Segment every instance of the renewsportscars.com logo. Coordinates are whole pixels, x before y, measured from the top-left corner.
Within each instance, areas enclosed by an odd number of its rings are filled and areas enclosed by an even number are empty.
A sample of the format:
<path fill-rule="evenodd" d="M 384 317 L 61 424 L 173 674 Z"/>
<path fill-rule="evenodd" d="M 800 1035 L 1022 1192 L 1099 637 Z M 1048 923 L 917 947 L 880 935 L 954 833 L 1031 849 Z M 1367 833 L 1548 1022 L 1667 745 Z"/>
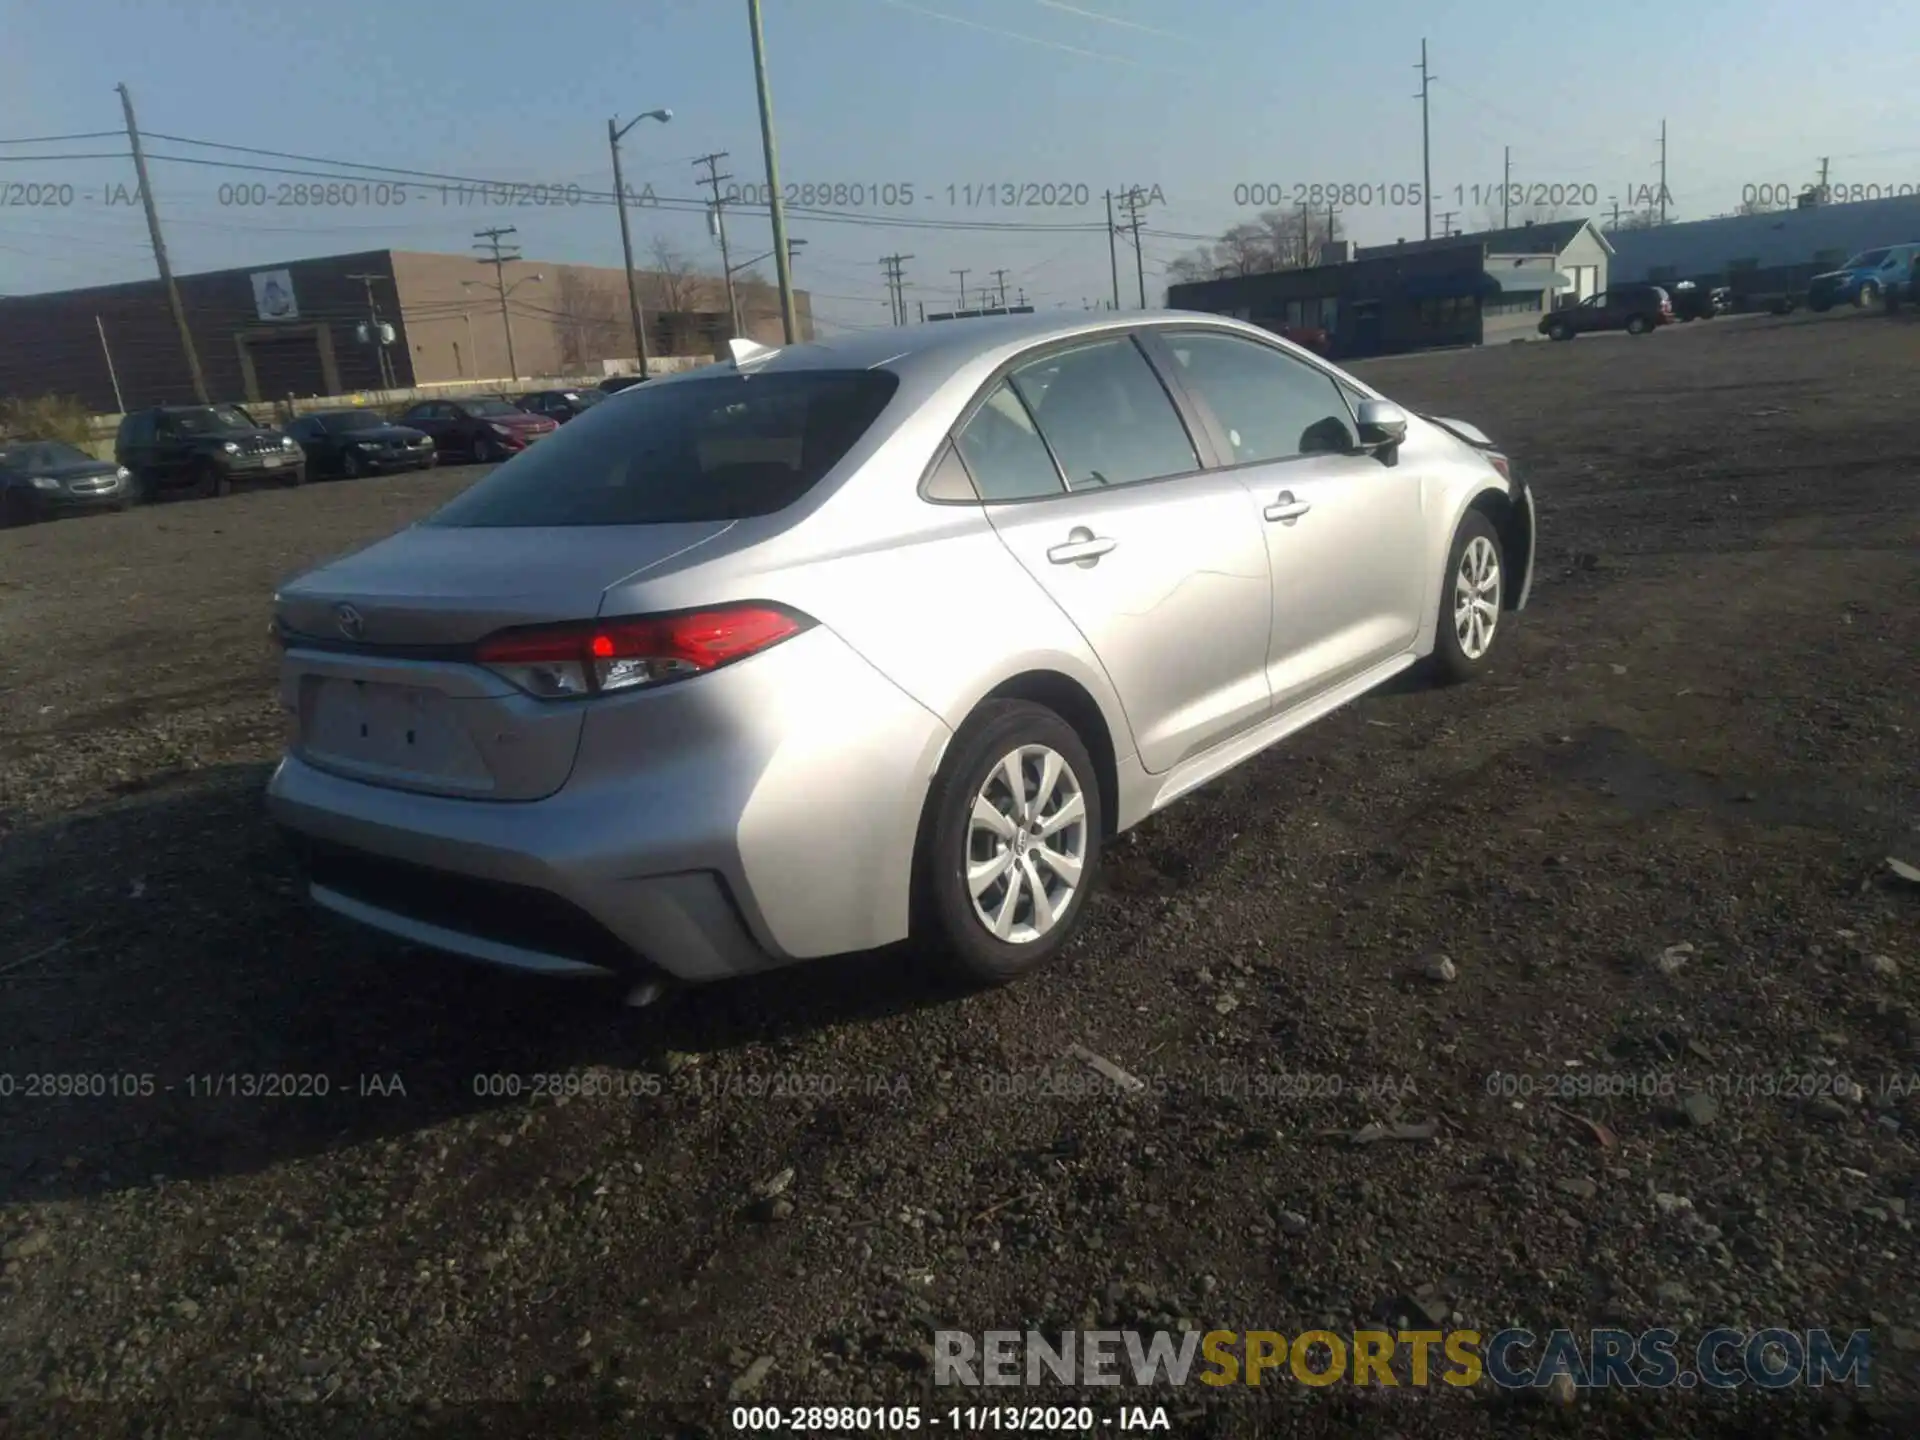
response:
<path fill-rule="evenodd" d="M 933 1368 L 935 1385 L 1225 1386 L 1291 1382 L 1311 1386 L 1473 1386 L 1486 1381 L 1505 1389 L 1547 1387 L 1564 1375 L 1575 1387 L 1762 1389 L 1849 1384 L 1871 1388 L 1871 1333 L 1771 1328 L 1749 1331 L 1721 1327 L 1707 1331 L 1688 1347 L 1674 1329 L 1533 1332 L 1515 1327 L 1486 1336 L 1478 1331 L 1309 1330 L 1290 1336 L 1274 1331 L 1025 1331 L 935 1331 Z"/>

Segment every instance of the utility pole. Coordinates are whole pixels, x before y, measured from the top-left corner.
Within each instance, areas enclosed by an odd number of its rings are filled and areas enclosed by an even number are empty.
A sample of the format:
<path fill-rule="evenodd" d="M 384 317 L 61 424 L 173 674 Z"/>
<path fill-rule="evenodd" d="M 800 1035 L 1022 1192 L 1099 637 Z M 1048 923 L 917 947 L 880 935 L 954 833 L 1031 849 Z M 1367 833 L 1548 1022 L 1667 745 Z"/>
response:
<path fill-rule="evenodd" d="M 388 390 L 394 389 L 393 376 L 389 368 L 389 357 L 385 346 L 381 339 L 380 320 L 373 290 L 373 282 L 388 278 L 378 274 L 351 274 L 341 277 L 351 281 L 359 281 L 364 284 L 369 314 L 369 340 L 376 348 L 377 363 L 383 387 Z"/>
<path fill-rule="evenodd" d="M 729 262 L 729 251 L 724 216 L 725 207 L 720 188 L 721 182 L 733 178 L 730 174 L 722 175 L 718 168 L 719 162 L 727 157 L 727 152 L 715 152 L 698 158 L 692 162 L 696 167 L 703 165 L 709 170 L 704 182 L 709 185 L 712 195 L 712 208 L 721 255 L 731 329 L 730 335 L 738 337 L 741 330 L 740 318 L 732 271 Z M 780 273 L 787 274 L 783 266 Z"/>
<path fill-rule="evenodd" d="M 1667 123 L 1662 119 L 1659 139 L 1660 151 L 1659 165 L 1660 175 L 1659 222 L 1662 226 L 1667 223 L 1667 203 L 1668 199 L 1667 178 Z"/>
<path fill-rule="evenodd" d="M 1337 213 L 1333 202 L 1329 200 L 1327 219 L 1326 246 L 1329 252 L 1335 243 Z"/>
<path fill-rule="evenodd" d="M 893 320 L 896 325 L 905 326 L 907 322 L 904 293 L 904 261 L 916 257 L 897 253 L 880 259 L 885 271 Z"/>
<path fill-rule="evenodd" d="M 1137 186 L 1129 189 L 1125 197 L 1124 203 L 1128 219 L 1127 229 L 1131 230 L 1136 257 L 1136 267 L 1140 308 L 1144 310 L 1147 306 L 1144 279 L 1144 265 L 1141 244 L 1141 229 L 1144 222 L 1142 192 Z"/>
<path fill-rule="evenodd" d="M 957 309 L 965 310 L 965 278 L 969 271 L 964 269 L 950 271 L 958 276 L 960 297 Z"/>
<path fill-rule="evenodd" d="M 1823 204 L 1827 203 L 1828 191 L 1829 157 L 1822 157 L 1820 163 L 1820 176 L 1818 192 L 1818 203 Z"/>
<path fill-rule="evenodd" d="M 1444 228 L 1442 238 L 1449 238 L 1452 234 L 1452 220 L 1457 212 L 1443 212 L 1441 218 Z"/>
<path fill-rule="evenodd" d="M 798 337 L 791 271 L 791 258 L 786 236 L 784 207 L 779 179 L 772 107 L 767 72 L 760 0 L 748 0 L 748 5 L 768 189 L 768 196 L 785 342 L 792 346 Z"/>
<path fill-rule="evenodd" d="M 122 83 L 115 87 L 121 98 L 132 156 L 159 275 L 164 287 L 184 351 L 197 400 L 202 404 L 210 404 L 210 396 L 175 280 L 168 259 L 129 89 Z"/>
<path fill-rule="evenodd" d="M 1609 229 L 1618 231 L 1620 220 L 1620 205 L 1617 196 L 1612 198 L 1612 221 Z"/>
<path fill-rule="evenodd" d="M 999 307 L 1004 309 L 1006 305 L 1005 277 L 1008 272 L 1003 269 L 996 269 L 991 272 L 995 277 L 997 283 Z"/>
<path fill-rule="evenodd" d="M 1016 305 L 1022 307 L 1026 306 L 1028 302 L 1025 296 L 1023 287 L 1021 287 L 1016 300 Z"/>
<path fill-rule="evenodd" d="M 1307 268 L 1310 263 L 1309 257 L 1310 215 L 1308 202 L 1302 201 L 1300 207 L 1300 233 L 1296 268 Z"/>
<path fill-rule="evenodd" d="M 618 126 L 616 118 L 608 118 L 608 133 L 628 292 L 630 317 L 637 353 L 641 380 L 650 378 L 650 361 L 647 337 L 638 291 L 619 149 L 619 140 L 642 119 L 653 118 L 665 123 L 673 118 L 670 110 L 662 109 L 644 113 L 623 127 Z"/>
<path fill-rule="evenodd" d="M 1421 105 L 1423 175 L 1423 198 L 1425 206 L 1425 232 L 1428 239 L 1432 239 L 1432 224 L 1430 152 L 1429 97 L 1430 83 L 1435 78 L 1428 70 L 1427 41 L 1423 38 L 1421 48 L 1421 58 L 1417 68 L 1420 72 L 1422 88 L 1417 97 Z"/>
<path fill-rule="evenodd" d="M 1105 195 L 1107 211 L 1107 224 L 1109 239 L 1110 267 L 1112 283 L 1112 308 L 1116 311 L 1119 307 L 1119 295 L 1117 269 L 1116 229 L 1114 216 L 1112 191 L 1108 190 Z"/>
<path fill-rule="evenodd" d="M 1504 149 L 1504 161 L 1502 194 L 1503 204 L 1503 228 L 1510 228 L 1511 161 L 1511 151 L 1510 146 Z"/>
<path fill-rule="evenodd" d="M 96 326 L 116 400 L 117 413 L 125 414 L 124 400 L 118 383 L 117 376 L 101 319 L 96 315 Z"/>
<path fill-rule="evenodd" d="M 505 263 L 522 258 L 517 253 L 505 254 L 501 242 L 502 237 L 517 233 L 515 227 L 496 227 L 475 232 L 476 248 L 491 249 L 491 255 L 478 257 L 479 263 L 492 265 L 495 271 L 495 287 L 498 294 L 511 376 L 515 384 L 519 380 L 503 268 Z"/>

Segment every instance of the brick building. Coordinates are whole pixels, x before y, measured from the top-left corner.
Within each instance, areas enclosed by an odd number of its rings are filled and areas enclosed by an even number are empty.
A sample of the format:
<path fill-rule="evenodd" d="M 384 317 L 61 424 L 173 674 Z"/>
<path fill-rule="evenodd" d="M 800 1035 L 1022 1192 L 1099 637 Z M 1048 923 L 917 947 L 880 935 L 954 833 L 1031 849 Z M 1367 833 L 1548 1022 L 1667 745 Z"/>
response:
<path fill-rule="evenodd" d="M 175 277 L 211 398 L 246 402 L 481 379 L 510 389 L 516 377 L 609 373 L 631 368 L 636 359 L 623 271 L 522 259 L 505 264 L 505 317 L 493 269 L 469 256 L 378 250 Z M 0 299 L 0 396 L 72 395 L 97 412 L 116 412 L 115 380 L 125 407 L 194 400 L 191 379 L 164 289 L 158 279 Z M 651 354 L 712 356 L 721 353 L 730 330 L 723 284 L 716 276 L 637 271 Z M 782 338 L 777 291 L 762 280 L 736 279 L 744 331 L 752 338 L 778 345 Z M 362 339 L 359 329 L 375 313 L 395 334 L 384 348 Z M 802 337 L 813 336 L 809 296 L 796 290 L 796 315 Z"/>

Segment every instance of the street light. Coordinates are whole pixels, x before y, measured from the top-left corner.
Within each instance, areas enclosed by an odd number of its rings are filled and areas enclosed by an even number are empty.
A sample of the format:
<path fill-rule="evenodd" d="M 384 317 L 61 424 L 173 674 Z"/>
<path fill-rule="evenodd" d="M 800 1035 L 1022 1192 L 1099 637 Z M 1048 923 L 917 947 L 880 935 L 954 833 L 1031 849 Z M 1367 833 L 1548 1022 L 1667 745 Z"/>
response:
<path fill-rule="evenodd" d="M 646 337 L 638 293 L 620 158 L 619 141 L 642 120 L 653 119 L 665 124 L 672 119 L 671 109 L 662 108 L 644 112 L 621 127 L 613 117 L 608 120 L 608 133 L 629 296 L 630 317 L 636 343 L 641 379 L 650 378 L 650 365 Z"/>

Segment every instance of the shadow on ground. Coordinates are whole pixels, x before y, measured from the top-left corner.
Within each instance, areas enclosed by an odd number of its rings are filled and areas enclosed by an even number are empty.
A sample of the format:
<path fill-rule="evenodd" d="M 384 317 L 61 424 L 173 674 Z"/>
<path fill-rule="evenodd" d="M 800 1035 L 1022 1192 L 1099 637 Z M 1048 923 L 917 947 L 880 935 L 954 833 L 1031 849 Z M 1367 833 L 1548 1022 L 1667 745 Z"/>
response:
<path fill-rule="evenodd" d="M 234 766 L 177 776 L 158 789 L 0 841 L 0 1004 L 9 1018 L 0 1040 L 0 1202 L 76 1197 L 150 1183 L 240 1172 L 526 1100 L 485 1095 L 475 1077 L 542 1075 L 595 1064 L 659 1073 L 671 1051 L 713 1053 L 953 1000 L 962 992 L 935 979 L 923 953 L 906 945 L 672 995 L 653 1008 L 629 1010 L 616 983 L 522 977 L 385 941 L 314 909 L 261 803 L 269 766 Z"/>

